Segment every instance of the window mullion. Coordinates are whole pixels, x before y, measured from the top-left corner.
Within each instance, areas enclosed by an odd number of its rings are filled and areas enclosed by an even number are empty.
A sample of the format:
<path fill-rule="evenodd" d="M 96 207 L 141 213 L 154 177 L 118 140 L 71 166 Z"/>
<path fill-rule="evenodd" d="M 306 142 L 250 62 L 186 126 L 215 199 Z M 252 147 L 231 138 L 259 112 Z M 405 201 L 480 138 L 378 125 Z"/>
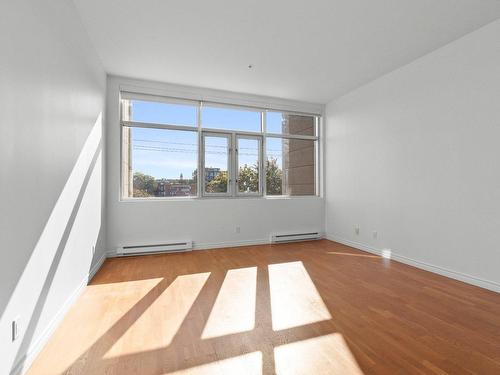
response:
<path fill-rule="evenodd" d="M 233 165 L 232 164 L 231 170 L 233 174 L 232 179 L 232 196 L 234 197 L 237 195 L 238 191 L 238 166 L 238 151 L 237 138 L 235 133 L 234 132 L 231 134 L 232 152 L 232 156 L 231 161 Z"/>
<path fill-rule="evenodd" d="M 266 141 L 266 135 L 267 129 L 266 131 L 267 126 L 266 121 L 265 111 L 262 111 L 261 114 L 262 129 L 263 133 L 262 138 L 260 153 L 262 157 L 261 166 L 262 169 L 261 174 L 261 185 L 262 193 L 261 191 L 262 196 L 266 197 L 267 175 L 267 164 Z"/>
<path fill-rule="evenodd" d="M 198 156 L 197 187 L 197 197 L 201 197 L 203 195 L 204 183 L 204 161 L 203 163 L 204 158 L 203 153 L 204 151 L 202 134 L 201 127 L 201 117 L 202 105 L 203 105 L 202 101 L 198 101 L 197 111 L 198 145 Z"/>

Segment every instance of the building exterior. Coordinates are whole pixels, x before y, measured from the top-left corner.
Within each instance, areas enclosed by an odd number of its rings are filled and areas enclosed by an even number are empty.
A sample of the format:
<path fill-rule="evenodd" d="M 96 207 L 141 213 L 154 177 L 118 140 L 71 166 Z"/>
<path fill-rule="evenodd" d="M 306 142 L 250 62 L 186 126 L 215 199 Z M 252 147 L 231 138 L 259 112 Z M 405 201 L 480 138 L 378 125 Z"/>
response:
<path fill-rule="evenodd" d="M 283 139 L 283 193 L 287 195 L 315 195 L 315 141 L 296 139 Z M 283 134 L 303 135 L 314 136 L 316 126 L 314 117 L 308 116 L 304 116 L 292 114 L 283 114 L 283 124 L 282 130 Z"/>
<path fill-rule="evenodd" d="M 216 176 L 220 174 L 220 168 L 216 168 L 208 167 L 210 168 L 205 168 L 205 180 L 207 183 L 213 180 Z"/>

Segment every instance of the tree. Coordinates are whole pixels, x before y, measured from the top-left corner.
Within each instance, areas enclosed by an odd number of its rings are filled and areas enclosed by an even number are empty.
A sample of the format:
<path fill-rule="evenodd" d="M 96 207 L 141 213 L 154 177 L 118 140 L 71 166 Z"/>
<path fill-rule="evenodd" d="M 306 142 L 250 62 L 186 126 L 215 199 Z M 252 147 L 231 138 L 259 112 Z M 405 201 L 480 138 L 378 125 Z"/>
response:
<path fill-rule="evenodd" d="M 144 197 L 155 196 L 158 184 L 154 177 L 149 175 L 144 174 L 140 172 L 135 172 L 133 178 L 133 197 Z"/>
<path fill-rule="evenodd" d="M 242 168 L 241 166 L 239 170 L 238 184 L 238 188 L 239 192 L 259 192 L 259 182 L 258 167 L 257 165 L 249 166 L 245 164 Z"/>
<path fill-rule="evenodd" d="M 227 171 L 221 171 L 218 175 L 213 178 L 206 186 L 206 191 L 210 193 L 218 193 L 227 192 L 227 186 L 228 180 Z"/>
<path fill-rule="evenodd" d="M 266 161 L 266 175 L 267 195 L 282 195 L 282 170 L 278 167 L 277 159 L 271 158 Z M 249 166 L 245 165 L 239 169 L 238 186 L 239 192 L 257 192 L 259 187 L 258 165 Z M 209 182 L 206 184 L 206 191 L 209 193 L 227 193 L 228 179 L 227 171 L 222 171 Z"/>
<path fill-rule="evenodd" d="M 149 197 L 154 196 L 148 193 L 148 192 L 144 190 L 134 189 L 133 192 L 133 197 Z"/>
<path fill-rule="evenodd" d="M 283 195 L 282 186 L 282 171 L 279 167 L 276 158 L 267 158 L 266 165 L 266 190 L 268 195 Z"/>

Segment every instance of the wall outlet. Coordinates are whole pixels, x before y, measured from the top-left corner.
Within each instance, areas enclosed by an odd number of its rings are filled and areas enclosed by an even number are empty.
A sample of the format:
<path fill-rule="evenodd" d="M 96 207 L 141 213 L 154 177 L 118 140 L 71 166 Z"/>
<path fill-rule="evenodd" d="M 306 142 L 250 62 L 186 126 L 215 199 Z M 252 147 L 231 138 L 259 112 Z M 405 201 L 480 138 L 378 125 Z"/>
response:
<path fill-rule="evenodd" d="M 377 239 L 378 237 L 378 232 L 377 231 L 373 231 L 372 233 L 373 239 Z"/>
<path fill-rule="evenodd" d="M 359 225 L 355 225 L 354 230 L 356 235 L 359 235 L 360 233 L 360 229 Z"/>
<path fill-rule="evenodd" d="M 235 231 L 236 233 L 240 233 L 241 231 L 241 230 L 240 226 L 236 226 Z"/>
<path fill-rule="evenodd" d="M 18 315 L 12 322 L 12 341 L 14 341 L 19 337 L 20 329 L 19 324 L 20 318 Z"/>

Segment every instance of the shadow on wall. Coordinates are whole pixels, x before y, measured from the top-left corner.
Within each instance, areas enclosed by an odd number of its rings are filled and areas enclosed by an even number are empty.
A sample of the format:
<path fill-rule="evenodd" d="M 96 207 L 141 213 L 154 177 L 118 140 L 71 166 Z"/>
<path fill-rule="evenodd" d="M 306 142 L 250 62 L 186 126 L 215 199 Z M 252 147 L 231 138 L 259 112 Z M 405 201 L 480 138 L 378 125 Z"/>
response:
<path fill-rule="evenodd" d="M 64 309 L 80 286 L 85 284 L 94 258 L 95 246 L 101 231 L 102 197 L 102 114 L 100 114 L 88 136 L 73 168 L 36 244 L 5 305 L 0 307 L 1 318 L 0 323 L 1 332 L 0 343 L 2 358 L 0 365 L 0 373 L 21 373 L 43 344 L 43 340 L 48 336 L 56 323 L 60 310 Z M 12 320 L 19 316 L 19 337 L 13 342 L 11 336 Z"/>

